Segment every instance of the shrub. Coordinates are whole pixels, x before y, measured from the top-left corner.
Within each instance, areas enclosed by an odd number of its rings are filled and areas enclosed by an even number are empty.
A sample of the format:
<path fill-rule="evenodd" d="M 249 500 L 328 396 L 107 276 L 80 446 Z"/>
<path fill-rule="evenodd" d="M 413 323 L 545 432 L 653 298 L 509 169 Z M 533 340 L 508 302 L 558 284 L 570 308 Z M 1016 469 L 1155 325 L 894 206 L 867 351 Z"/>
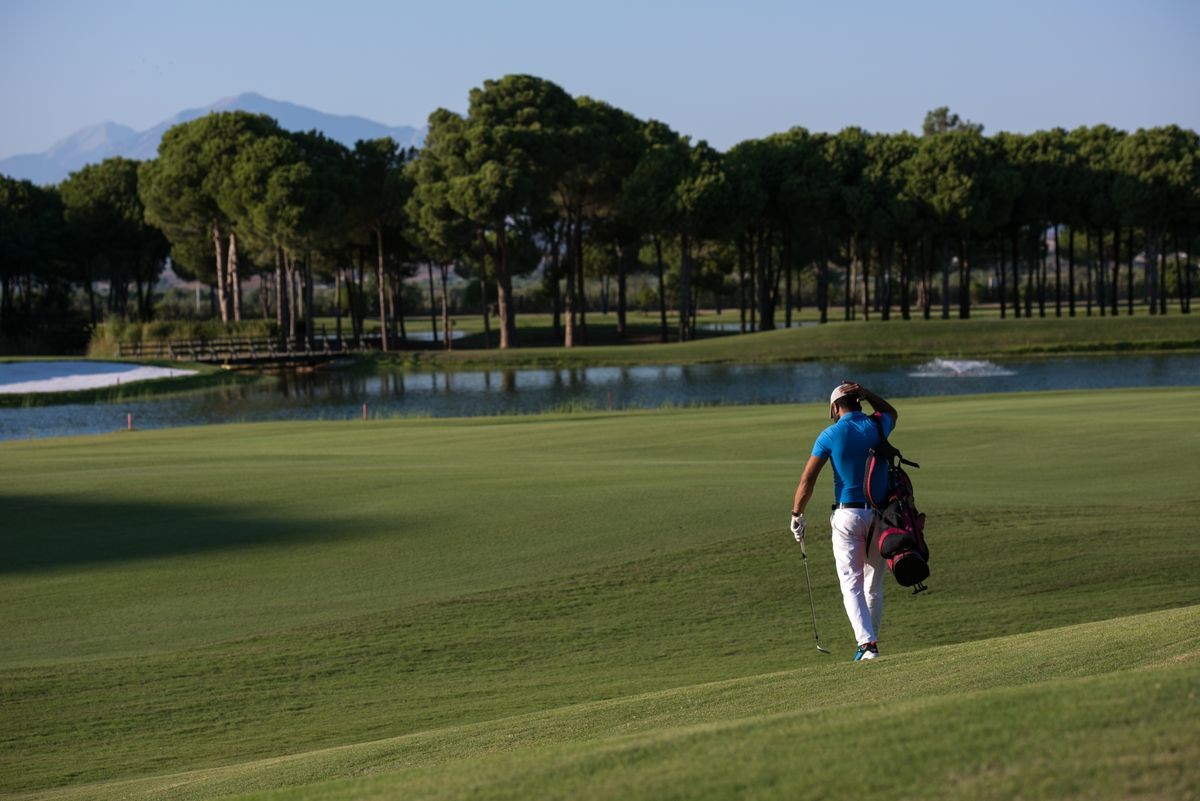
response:
<path fill-rule="evenodd" d="M 117 353 L 117 345 L 166 341 L 200 340 L 207 341 L 229 337 L 259 338 L 277 336 L 275 321 L 253 320 L 224 324 L 217 320 L 192 320 L 158 321 L 146 323 L 130 321 L 120 317 L 111 317 L 94 329 L 86 351 L 90 357 L 114 357 Z"/>

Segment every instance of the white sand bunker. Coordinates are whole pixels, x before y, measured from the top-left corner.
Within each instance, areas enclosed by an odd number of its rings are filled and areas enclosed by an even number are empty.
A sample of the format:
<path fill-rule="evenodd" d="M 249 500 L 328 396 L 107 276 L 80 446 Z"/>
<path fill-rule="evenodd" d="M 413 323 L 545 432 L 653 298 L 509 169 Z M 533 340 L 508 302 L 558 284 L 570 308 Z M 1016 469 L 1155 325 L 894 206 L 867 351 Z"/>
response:
<path fill-rule="evenodd" d="M 194 370 L 184 370 L 108 362 L 55 361 L 51 362 L 22 362 L 0 363 L 0 394 L 46 393 L 76 391 L 124 384 L 151 379 L 184 376 L 194 374 Z"/>

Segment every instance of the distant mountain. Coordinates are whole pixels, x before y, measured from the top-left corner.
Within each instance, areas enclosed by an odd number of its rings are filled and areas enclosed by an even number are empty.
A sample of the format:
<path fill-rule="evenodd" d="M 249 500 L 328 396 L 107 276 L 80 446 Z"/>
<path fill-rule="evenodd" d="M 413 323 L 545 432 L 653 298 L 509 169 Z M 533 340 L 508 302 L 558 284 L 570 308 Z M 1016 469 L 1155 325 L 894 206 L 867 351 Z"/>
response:
<path fill-rule="evenodd" d="M 266 114 L 276 119 L 283 128 L 290 131 L 318 130 L 333 139 L 351 146 L 358 140 L 390 136 L 403 146 L 421 146 L 426 130 L 407 126 L 392 127 L 358 116 L 333 115 L 288 102 L 272 100 L 255 93 L 245 93 L 217 101 L 207 106 L 185 110 L 141 133 L 125 126 L 109 122 L 85 128 L 58 142 L 42 153 L 15 156 L 0 160 L 0 173 L 41 184 L 57 183 L 84 166 L 116 155 L 141 160 L 155 157 L 160 139 L 165 131 L 174 125 L 192 120 L 214 111 L 243 111 Z"/>

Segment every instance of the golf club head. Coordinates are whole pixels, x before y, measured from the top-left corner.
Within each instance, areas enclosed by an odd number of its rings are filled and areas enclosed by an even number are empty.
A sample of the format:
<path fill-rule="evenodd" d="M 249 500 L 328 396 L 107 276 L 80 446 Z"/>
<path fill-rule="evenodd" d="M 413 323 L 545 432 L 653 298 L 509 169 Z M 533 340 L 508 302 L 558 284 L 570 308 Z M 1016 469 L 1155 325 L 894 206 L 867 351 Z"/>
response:
<path fill-rule="evenodd" d="M 818 652 L 828 655 L 832 653 L 820 645 L 816 622 L 815 606 L 812 592 L 811 581 L 807 564 L 807 557 L 803 538 L 800 542 L 803 559 L 804 573 L 810 603 L 810 609 L 812 613 L 814 637 Z"/>

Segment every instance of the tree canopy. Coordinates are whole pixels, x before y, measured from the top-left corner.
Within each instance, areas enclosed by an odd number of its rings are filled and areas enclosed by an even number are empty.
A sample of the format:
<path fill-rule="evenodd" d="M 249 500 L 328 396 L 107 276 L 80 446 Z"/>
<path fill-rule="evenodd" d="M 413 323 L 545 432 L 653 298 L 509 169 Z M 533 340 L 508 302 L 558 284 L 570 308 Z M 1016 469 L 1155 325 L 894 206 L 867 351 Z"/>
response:
<path fill-rule="evenodd" d="M 292 336 L 312 334 L 314 284 L 332 281 L 359 337 L 368 312 L 378 315 L 384 349 L 404 333 L 404 279 L 422 265 L 476 279 L 486 314 L 493 283 L 502 348 L 516 345 L 514 280 L 536 272 L 565 345 L 587 344 L 588 280 L 616 278 L 619 332 L 624 336 L 627 278 L 645 266 L 655 273 L 664 340 L 669 308 L 678 313 L 677 339 L 692 338 L 697 306 L 735 296 L 743 330 L 773 328 L 807 297 L 824 322 L 838 294 L 847 317 L 929 312 L 936 299 L 947 317 L 953 296 L 962 318 L 980 301 L 999 302 L 1002 314 L 1040 313 L 1115 308 L 1120 296 L 1164 313 L 1169 290 L 1189 311 L 1195 238 L 1200 227 L 1200 142 L 1195 131 L 1169 126 L 1126 132 L 1107 126 L 984 136 L 983 126 L 941 107 L 927 113 L 920 135 L 871 133 L 855 126 L 830 134 L 794 129 L 737 144 L 727 153 L 597 99 L 573 96 L 551 81 L 531 75 L 508 75 L 470 90 L 465 115 L 441 108 L 431 113 L 424 147 L 408 152 L 386 137 L 346 148 L 316 132 L 289 133 L 267 116 L 219 112 L 174 126 L 162 138 L 157 157 L 141 164 L 117 158 L 84 168 L 53 189 L 4 178 L 0 188 L 0 316 L 11 326 L 37 296 L 70 298 L 71 287 L 84 287 L 93 320 L 100 314 L 94 288 L 107 283 L 106 311 L 148 318 L 154 313 L 153 288 L 168 254 L 178 273 L 214 286 L 214 306 L 223 322 L 243 318 L 242 284 L 256 278 L 263 310 Z"/>

